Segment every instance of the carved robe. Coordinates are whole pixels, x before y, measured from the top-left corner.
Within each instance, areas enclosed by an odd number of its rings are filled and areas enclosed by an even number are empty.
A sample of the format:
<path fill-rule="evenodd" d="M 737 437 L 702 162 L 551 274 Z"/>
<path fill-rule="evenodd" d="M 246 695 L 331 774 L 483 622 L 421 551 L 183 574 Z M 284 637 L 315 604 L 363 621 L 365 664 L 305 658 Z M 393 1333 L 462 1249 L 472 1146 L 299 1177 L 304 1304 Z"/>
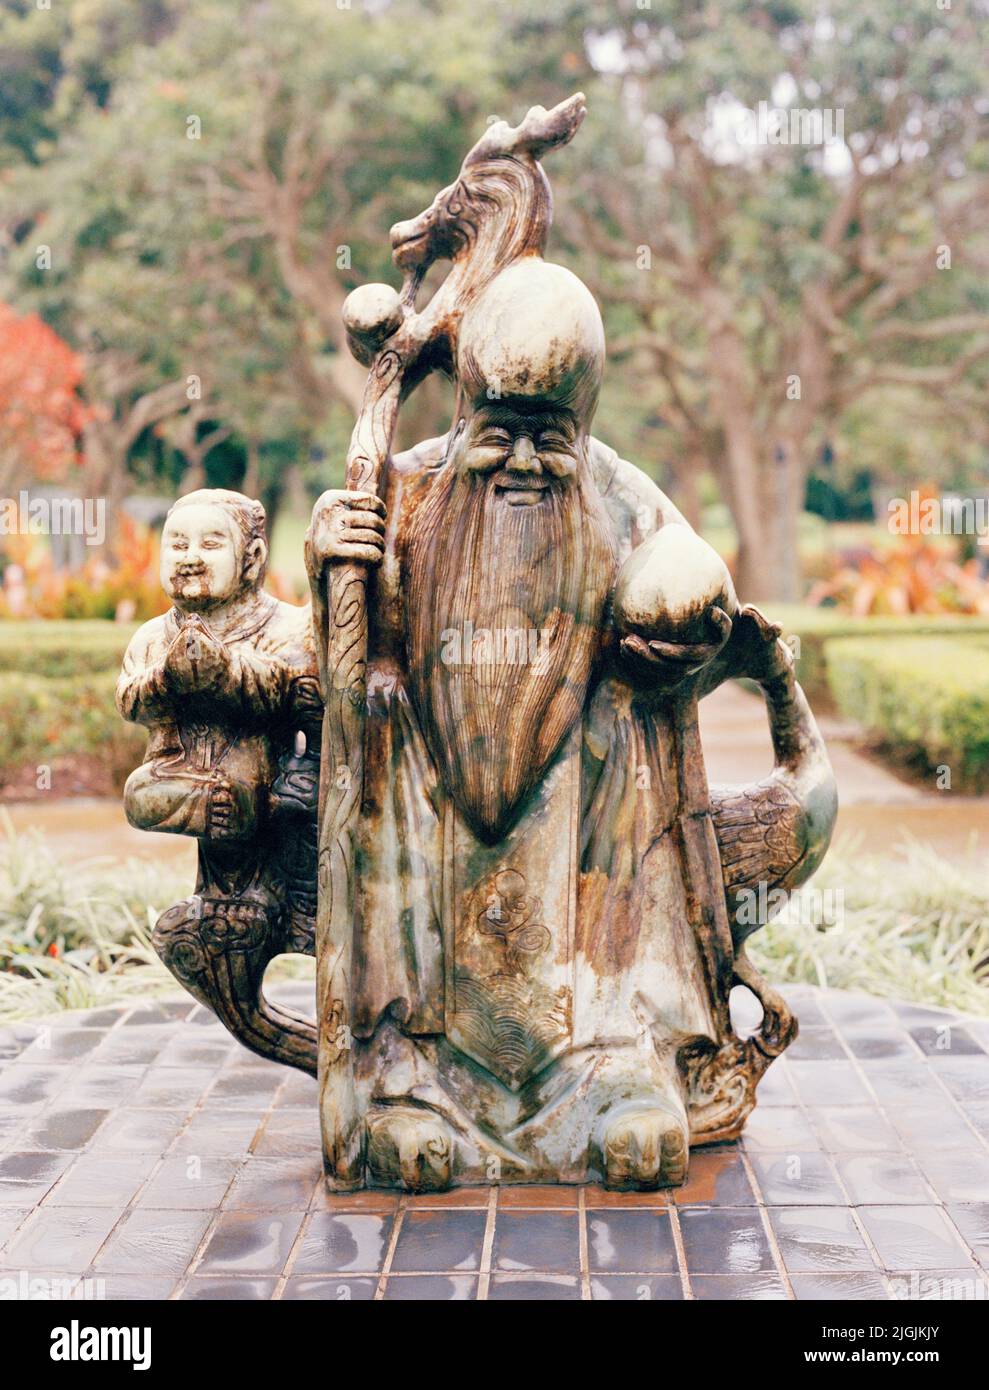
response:
<path fill-rule="evenodd" d="M 446 441 L 440 438 L 392 460 L 385 495 L 389 525 L 385 558 L 369 590 L 367 762 L 358 855 L 353 1010 L 355 1065 L 368 1104 L 408 1101 L 437 1108 L 459 1133 L 461 1153 L 495 1154 L 520 1177 L 551 1169 L 570 1181 L 586 1177 L 587 1141 L 597 1111 L 617 1098 L 652 1095 L 683 1117 L 688 1102 L 676 1054 L 697 1038 L 714 1051 L 728 1024 L 716 1000 L 727 998 L 733 961 L 718 847 L 712 825 L 691 690 L 664 699 L 636 693 L 607 656 L 607 632 L 581 710 L 508 833 L 491 844 L 474 832 L 438 773 L 407 680 L 405 588 L 396 539 L 438 478 Z M 683 517 L 643 474 L 592 440 L 591 465 L 619 562 L 655 529 Z"/>

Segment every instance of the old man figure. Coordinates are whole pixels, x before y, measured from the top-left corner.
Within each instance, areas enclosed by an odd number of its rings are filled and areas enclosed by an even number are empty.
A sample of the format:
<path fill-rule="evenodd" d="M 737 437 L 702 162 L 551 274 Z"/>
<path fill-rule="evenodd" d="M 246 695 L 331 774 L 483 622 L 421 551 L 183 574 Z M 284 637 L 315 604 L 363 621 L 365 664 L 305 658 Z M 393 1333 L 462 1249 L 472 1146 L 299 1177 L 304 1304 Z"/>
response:
<path fill-rule="evenodd" d="M 422 1189 L 457 1182 L 602 1180 L 617 1188 L 681 1183 L 691 1144 L 732 1136 L 752 1107 L 755 1081 L 792 1034 L 793 1020 L 748 964 L 726 905 L 751 884 L 792 887 L 814 869 L 828 842 L 835 805 L 830 769 L 777 630 L 736 602 L 727 569 L 651 480 L 590 435 L 605 358 L 598 306 L 581 282 L 565 269 L 528 256 L 496 277 L 463 316 L 455 354 L 460 410 L 451 432 L 392 459 L 380 493 L 328 492 L 315 507 L 307 551 L 319 634 L 326 632 L 328 570 L 358 559 L 375 567 L 368 595 L 366 774 L 358 837 L 350 1022 L 353 1078 L 364 1123 L 368 1181 Z M 770 704 L 779 766 L 765 784 L 710 799 L 697 736 L 697 697 L 735 674 L 762 681 Z M 738 980 L 756 988 L 767 1010 L 761 1034 L 744 1043 L 731 1032 L 727 995 Z"/>

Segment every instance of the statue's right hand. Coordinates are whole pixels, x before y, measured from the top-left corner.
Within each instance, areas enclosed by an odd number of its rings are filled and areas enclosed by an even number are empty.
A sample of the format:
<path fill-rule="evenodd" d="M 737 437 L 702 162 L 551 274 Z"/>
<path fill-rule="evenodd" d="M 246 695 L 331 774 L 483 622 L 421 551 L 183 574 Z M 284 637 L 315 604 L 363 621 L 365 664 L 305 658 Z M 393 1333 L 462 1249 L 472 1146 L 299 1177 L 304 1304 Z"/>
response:
<path fill-rule="evenodd" d="M 318 578 L 327 561 L 359 562 L 372 565 L 380 563 L 384 552 L 385 508 L 383 502 L 375 493 L 334 489 L 323 493 L 314 506 L 306 547 L 306 557 L 311 577 Z"/>

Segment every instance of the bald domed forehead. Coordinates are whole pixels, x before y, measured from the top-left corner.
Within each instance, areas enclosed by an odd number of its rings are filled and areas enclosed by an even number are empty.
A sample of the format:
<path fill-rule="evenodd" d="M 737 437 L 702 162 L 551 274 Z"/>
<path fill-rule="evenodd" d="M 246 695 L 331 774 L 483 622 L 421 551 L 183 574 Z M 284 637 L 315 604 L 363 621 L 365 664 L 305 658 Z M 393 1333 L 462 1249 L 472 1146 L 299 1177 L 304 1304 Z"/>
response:
<path fill-rule="evenodd" d="M 588 424 L 596 403 L 604 362 L 604 330 L 596 301 L 581 281 L 567 269 L 532 257 L 517 263 L 496 277 L 466 313 L 461 326 L 457 358 L 458 371 L 469 398 L 476 400 L 479 396 L 538 397 L 572 408 Z"/>

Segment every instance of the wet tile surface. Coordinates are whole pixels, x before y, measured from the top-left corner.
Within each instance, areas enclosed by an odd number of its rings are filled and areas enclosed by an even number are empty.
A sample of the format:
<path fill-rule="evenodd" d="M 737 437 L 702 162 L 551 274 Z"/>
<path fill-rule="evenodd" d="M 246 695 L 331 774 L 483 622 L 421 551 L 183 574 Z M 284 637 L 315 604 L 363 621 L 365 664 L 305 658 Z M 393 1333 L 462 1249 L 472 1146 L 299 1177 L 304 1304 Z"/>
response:
<path fill-rule="evenodd" d="M 0 1278 L 65 1280 L 94 1297 L 210 1300 L 503 1301 L 861 1300 L 989 1297 L 989 1026 L 920 1007 L 797 986 L 786 991 L 803 1026 L 799 1041 L 767 1074 L 743 1142 L 694 1150 L 687 1184 L 673 1192 L 623 1194 L 592 1187 L 466 1188 L 414 1197 L 376 1190 L 335 1197 L 322 1182 L 314 1081 L 246 1054 L 204 1010 L 181 999 L 21 1024 L 0 1035 Z M 305 987 L 283 986 L 278 1002 L 305 1008 Z"/>

